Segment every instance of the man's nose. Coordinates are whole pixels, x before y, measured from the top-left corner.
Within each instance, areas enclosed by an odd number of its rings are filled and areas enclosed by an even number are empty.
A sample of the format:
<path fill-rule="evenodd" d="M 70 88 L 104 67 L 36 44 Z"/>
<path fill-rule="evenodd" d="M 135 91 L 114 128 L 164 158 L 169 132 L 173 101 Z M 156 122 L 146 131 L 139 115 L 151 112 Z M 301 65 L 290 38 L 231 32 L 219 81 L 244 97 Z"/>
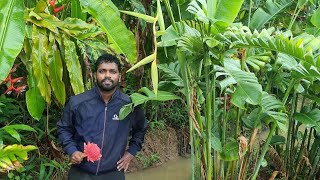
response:
<path fill-rule="evenodd" d="M 108 71 L 105 72 L 105 77 L 111 77 L 111 73 Z"/>

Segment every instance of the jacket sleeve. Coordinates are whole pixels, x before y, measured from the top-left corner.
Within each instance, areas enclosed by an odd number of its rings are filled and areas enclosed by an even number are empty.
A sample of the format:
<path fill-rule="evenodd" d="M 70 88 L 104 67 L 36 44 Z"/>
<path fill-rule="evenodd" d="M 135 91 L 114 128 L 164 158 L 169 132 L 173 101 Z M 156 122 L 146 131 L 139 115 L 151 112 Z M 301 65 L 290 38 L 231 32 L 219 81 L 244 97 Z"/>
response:
<path fill-rule="evenodd" d="M 137 106 L 134 110 L 134 117 L 132 127 L 132 136 L 129 142 L 129 147 L 128 152 L 133 155 L 135 156 L 137 152 L 141 150 L 143 142 L 144 142 L 144 137 L 146 133 L 147 129 L 147 122 L 143 111 L 141 107 L 139 106 Z"/>
<path fill-rule="evenodd" d="M 78 150 L 77 147 L 77 145 L 73 138 L 74 138 L 75 128 L 74 129 L 73 115 L 72 108 L 71 110 L 72 105 L 72 101 L 71 98 L 66 106 L 65 106 L 62 118 L 57 122 L 57 127 L 58 141 L 62 146 L 64 151 L 70 156 L 76 151 Z"/>

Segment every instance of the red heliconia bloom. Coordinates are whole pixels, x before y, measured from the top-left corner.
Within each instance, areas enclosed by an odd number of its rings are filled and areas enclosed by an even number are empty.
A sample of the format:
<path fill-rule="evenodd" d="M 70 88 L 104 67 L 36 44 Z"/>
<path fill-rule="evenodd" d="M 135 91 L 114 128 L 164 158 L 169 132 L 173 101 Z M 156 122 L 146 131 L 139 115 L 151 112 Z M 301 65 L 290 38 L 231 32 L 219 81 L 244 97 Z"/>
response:
<path fill-rule="evenodd" d="M 56 0 L 53 0 L 49 1 L 49 3 L 53 9 L 54 13 L 54 16 L 56 16 L 56 14 L 64 8 L 64 5 L 61 6 L 56 8 L 55 5 Z"/>
<path fill-rule="evenodd" d="M 85 142 L 84 145 L 84 150 L 83 154 L 84 156 L 82 157 L 87 157 L 87 161 L 91 161 L 92 162 L 100 160 L 102 156 L 101 154 L 101 150 L 98 146 L 97 144 L 88 142 L 87 145 Z"/>
<path fill-rule="evenodd" d="M 4 94 L 8 94 L 8 95 L 12 93 L 12 91 L 16 90 L 15 89 L 13 85 L 14 84 L 11 84 L 8 89 L 4 92 Z"/>
<path fill-rule="evenodd" d="M 12 73 L 14 73 L 15 72 L 17 68 L 21 63 L 18 64 L 17 64 L 10 70 L 9 74 L 6 79 L 2 82 L 1 83 L 0 85 L 8 83 L 10 83 L 10 85 L 4 93 L 10 95 L 13 91 L 15 95 L 18 96 L 23 92 L 26 91 L 27 85 L 23 85 L 17 86 L 16 82 L 17 83 L 21 82 L 22 79 L 24 79 L 24 77 L 19 77 L 12 79 Z"/>
<path fill-rule="evenodd" d="M 55 6 L 55 4 L 56 0 L 51 0 L 49 3 L 53 9 Z"/>
<path fill-rule="evenodd" d="M 19 78 L 12 79 L 11 82 L 12 83 L 22 82 L 20 81 L 25 77 L 17 77 Z"/>
<path fill-rule="evenodd" d="M 56 8 L 54 8 L 54 16 L 56 16 L 56 14 L 64 8 L 64 5 L 61 6 Z"/>

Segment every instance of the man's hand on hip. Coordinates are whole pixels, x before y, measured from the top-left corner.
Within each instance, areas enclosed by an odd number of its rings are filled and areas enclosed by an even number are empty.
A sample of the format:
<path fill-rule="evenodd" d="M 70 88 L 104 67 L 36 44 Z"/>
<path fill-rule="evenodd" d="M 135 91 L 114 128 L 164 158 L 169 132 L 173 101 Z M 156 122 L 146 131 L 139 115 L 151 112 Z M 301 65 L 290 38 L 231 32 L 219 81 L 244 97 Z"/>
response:
<path fill-rule="evenodd" d="M 117 167 L 118 171 L 124 170 L 126 172 L 132 159 L 134 158 L 134 156 L 130 154 L 130 153 L 126 151 L 123 156 L 117 163 Z"/>
<path fill-rule="evenodd" d="M 71 155 L 71 159 L 70 160 L 72 164 L 80 164 L 82 162 L 83 158 L 83 153 L 79 151 L 76 151 Z"/>

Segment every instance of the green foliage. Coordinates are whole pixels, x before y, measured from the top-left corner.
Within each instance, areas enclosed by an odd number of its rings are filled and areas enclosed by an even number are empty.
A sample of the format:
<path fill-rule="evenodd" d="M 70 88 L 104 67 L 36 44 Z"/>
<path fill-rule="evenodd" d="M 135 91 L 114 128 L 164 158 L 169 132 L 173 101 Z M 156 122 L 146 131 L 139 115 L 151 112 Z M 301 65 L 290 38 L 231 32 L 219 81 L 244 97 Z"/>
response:
<path fill-rule="evenodd" d="M 1 69 L 0 74 L 0 83 L 5 80 L 9 73 L 13 64 L 14 64 L 15 59 L 21 50 L 23 43 L 25 31 L 24 14 L 24 6 L 23 1 L 17 0 L 10 0 L 6 1 L 0 1 L 0 14 L 2 14 L 0 17 L 0 53 L 1 51 L 0 58 L 0 65 Z"/>
<path fill-rule="evenodd" d="M 19 163 L 18 158 L 20 158 L 25 161 L 25 160 L 29 159 L 28 158 L 27 152 L 37 149 L 35 146 L 31 146 L 31 145 L 26 146 L 14 144 L 15 145 L 10 145 L 6 146 L 4 145 L 0 145 L 0 172 L 8 171 L 16 169 L 18 169 L 23 166 Z"/>
<path fill-rule="evenodd" d="M 122 120 L 131 112 L 133 108 L 141 104 L 143 104 L 150 100 L 153 101 L 166 101 L 171 100 L 180 99 L 180 97 L 173 94 L 169 92 L 162 91 L 158 91 L 158 93 L 157 95 L 152 91 L 145 87 L 142 88 L 138 91 L 144 94 L 135 93 L 131 95 L 130 95 L 132 103 L 126 105 L 121 108 L 119 114 L 120 114 L 119 116 L 120 120 Z"/>
<path fill-rule="evenodd" d="M 111 44 L 110 46 L 116 50 L 119 54 L 122 53 L 128 57 L 130 63 L 134 63 L 136 59 L 136 54 L 135 41 L 132 33 L 126 28 L 124 23 L 118 15 L 118 12 L 111 6 L 114 6 L 111 1 L 106 2 L 106 1 L 101 2 L 97 0 L 79 0 L 81 5 L 83 6 L 85 11 L 92 15 L 92 16 L 100 26 L 103 31 L 108 35 L 108 39 Z M 108 14 L 108 16 L 105 15 Z"/>
<path fill-rule="evenodd" d="M 281 0 L 277 1 L 271 0 L 267 0 L 265 4 L 265 8 L 263 8 L 261 7 L 256 10 L 252 16 L 252 18 L 249 25 L 250 29 L 261 29 L 264 25 L 270 21 L 285 10 L 287 8 L 295 1 L 291 0 Z"/>
<path fill-rule="evenodd" d="M 146 168 L 151 167 L 157 163 L 159 162 L 160 158 L 158 154 L 156 153 L 151 154 L 150 156 L 144 156 L 140 153 L 138 151 L 138 155 L 137 153 L 136 157 L 139 161 L 143 162 L 143 168 Z"/>

